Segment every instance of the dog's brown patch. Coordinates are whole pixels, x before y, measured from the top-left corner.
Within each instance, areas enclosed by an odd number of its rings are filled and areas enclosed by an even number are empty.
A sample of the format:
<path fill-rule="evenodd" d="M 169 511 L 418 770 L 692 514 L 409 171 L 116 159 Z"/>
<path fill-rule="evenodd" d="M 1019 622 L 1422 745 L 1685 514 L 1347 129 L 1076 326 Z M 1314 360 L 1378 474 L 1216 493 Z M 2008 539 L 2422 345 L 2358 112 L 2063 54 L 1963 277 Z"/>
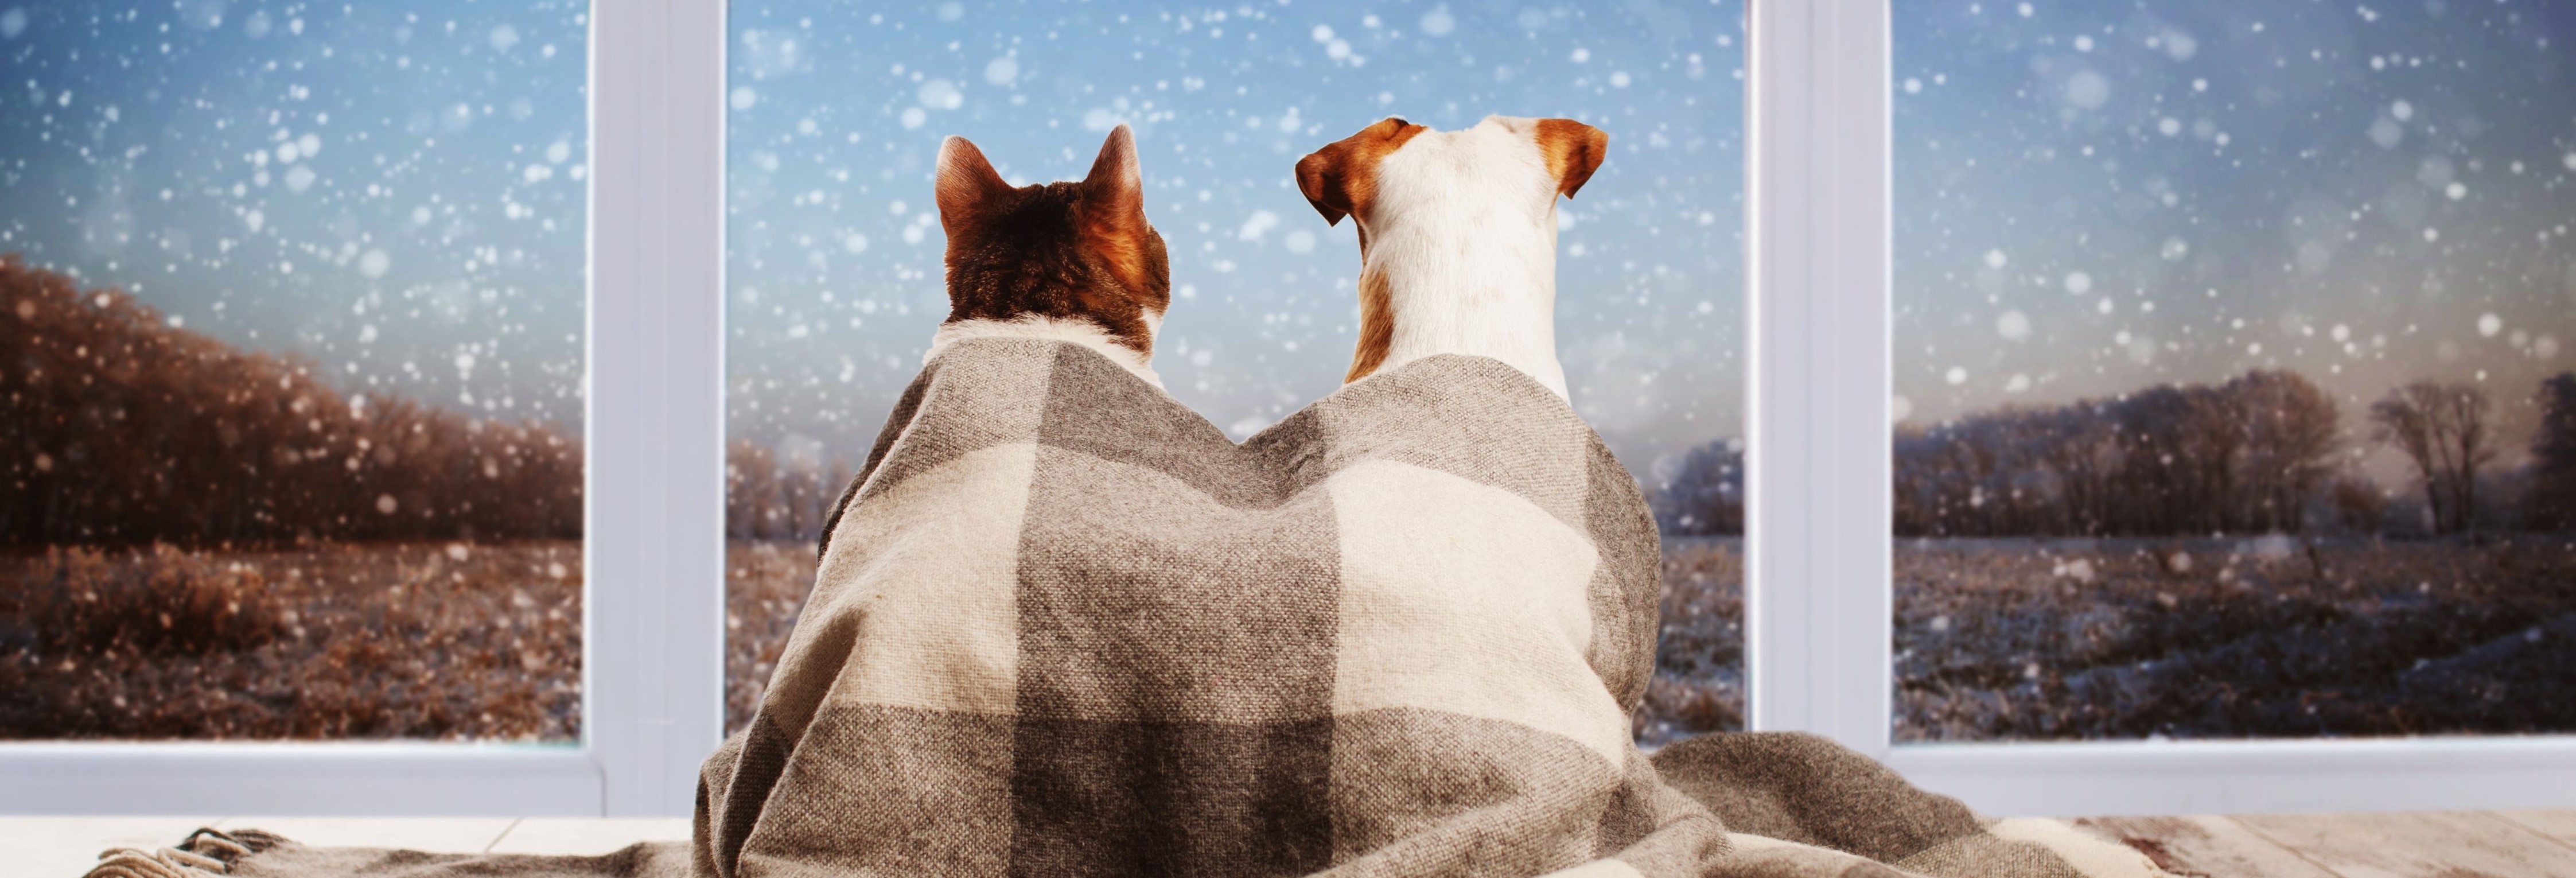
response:
<path fill-rule="evenodd" d="M 1153 337 L 1145 316 L 1163 312 L 1169 303 L 1169 269 L 1165 244 L 1143 214 L 1140 176 L 1131 132 L 1123 125 L 1112 132 L 1086 180 L 1010 187 L 970 142 L 953 136 L 943 147 L 937 179 L 937 201 L 947 238 L 947 285 L 952 307 L 947 323 L 978 319 L 1007 321 L 1023 317 L 1089 320 L 1101 326 L 1115 342 L 1150 357 Z"/>
<path fill-rule="evenodd" d="M 1548 165 L 1549 173 L 1561 182 L 1557 191 L 1570 199 L 1584 185 L 1606 158 L 1609 135 L 1598 129 L 1570 119 L 1541 119 L 1536 122 L 1535 140 Z"/>
<path fill-rule="evenodd" d="M 1382 366 L 1390 350 L 1394 328 L 1389 282 L 1384 271 L 1364 271 L 1359 282 L 1360 323 L 1359 338 L 1353 362 L 1345 378 L 1345 383 L 1357 381 L 1373 373 Z"/>
<path fill-rule="evenodd" d="M 1301 192 L 1330 225 L 1337 225 L 1345 215 L 1364 214 L 1376 192 L 1378 162 L 1428 128 L 1391 116 L 1302 158 L 1296 165 L 1296 176 Z"/>

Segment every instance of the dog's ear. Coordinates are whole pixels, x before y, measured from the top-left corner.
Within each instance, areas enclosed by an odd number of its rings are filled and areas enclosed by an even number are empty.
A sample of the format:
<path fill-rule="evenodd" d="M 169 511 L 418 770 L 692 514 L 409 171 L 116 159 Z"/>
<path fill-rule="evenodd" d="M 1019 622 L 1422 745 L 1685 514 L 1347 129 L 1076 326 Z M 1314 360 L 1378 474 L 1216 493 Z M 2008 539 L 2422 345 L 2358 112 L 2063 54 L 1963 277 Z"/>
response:
<path fill-rule="evenodd" d="M 1392 116 L 1302 158 L 1296 165 L 1296 177 L 1302 194 L 1330 225 L 1337 225 L 1343 217 L 1362 210 L 1375 192 L 1377 162 L 1427 128 Z"/>
<path fill-rule="evenodd" d="M 1148 241 L 1155 235 L 1144 213 L 1139 158 L 1130 127 L 1121 123 L 1108 136 L 1087 177 L 1079 183 L 1080 199 L 1076 208 L 1078 228 L 1085 245 L 1107 262 L 1119 280 L 1133 290 L 1147 290 L 1153 286 L 1146 276 Z"/>
<path fill-rule="evenodd" d="M 979 149 L 963 137 L 951 136 L 945 139 L 937 160 L 935 185 L 936 199 L 944 232 L 953 240 L 960 236 L 961 230 L 973 227 L 985 212 L 991 200 L 1013 188 L 997 173 Z"/>
<path fill-rule="evenodd" d="M 1609 138 L 1605 132 L 1573 120 L 1552 118 L 1536 120 L 1534 137 L 1540 151 L 1547 161 L 1549 172 L 1559 181 L 1558 192 L 1570 199 L 1588 181 L 1606 157 Z"/>

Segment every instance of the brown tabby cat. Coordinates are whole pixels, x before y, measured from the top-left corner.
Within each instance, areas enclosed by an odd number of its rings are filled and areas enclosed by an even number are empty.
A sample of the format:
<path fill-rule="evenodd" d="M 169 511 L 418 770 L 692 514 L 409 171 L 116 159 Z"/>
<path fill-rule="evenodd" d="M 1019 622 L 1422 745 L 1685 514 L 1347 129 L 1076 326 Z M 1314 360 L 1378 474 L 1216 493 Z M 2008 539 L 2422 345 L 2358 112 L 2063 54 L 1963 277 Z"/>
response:
<path fill-rule="evenodd" d="M 1155 335 L 1169 300 L 1169 270 L 1164 241 L 1144 216 L 1138 157 L 1130 128 L 1121 124 L 1109 135 L 1085 180 L 1012 187 L 1002 179 L 977 147 L 962 137 L 947 137 L 937 163 L 936 198 L 947 240 L 947 286 L 953 309 L 936 334 L 927 356 L 935 357 L 952 341 L 980 337 L 1055 338 L 1090 346 L 1148 382 L 1162 386 L 1149 364 Z"/>

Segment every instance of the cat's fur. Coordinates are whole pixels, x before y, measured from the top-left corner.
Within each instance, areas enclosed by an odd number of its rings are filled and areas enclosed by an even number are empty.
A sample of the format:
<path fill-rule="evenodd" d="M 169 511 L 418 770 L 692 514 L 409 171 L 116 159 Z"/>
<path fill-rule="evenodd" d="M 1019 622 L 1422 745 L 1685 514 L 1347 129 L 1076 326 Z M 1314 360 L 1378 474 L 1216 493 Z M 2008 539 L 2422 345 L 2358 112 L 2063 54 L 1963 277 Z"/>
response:
<path fill-rule="evenodd" d="M 1159 388 L 1162 383 L 1150 366 L 1154 338 L 1169 302 L 1169 268 L 1165 244 L 1144 215 L 1138 158 L 1131 130 L 1122 124 L 1109 135 L 1085 180 L 1013 187 L 1003 180 L 976 146 L 962 137 L 947 137 L 937 162 L 936 199 L 947 240 L 946 263 L 951 312 L 936 333 L 926 359 L 962 338 L 1006 336 L 1060 339 L 1088 345 Z"/>

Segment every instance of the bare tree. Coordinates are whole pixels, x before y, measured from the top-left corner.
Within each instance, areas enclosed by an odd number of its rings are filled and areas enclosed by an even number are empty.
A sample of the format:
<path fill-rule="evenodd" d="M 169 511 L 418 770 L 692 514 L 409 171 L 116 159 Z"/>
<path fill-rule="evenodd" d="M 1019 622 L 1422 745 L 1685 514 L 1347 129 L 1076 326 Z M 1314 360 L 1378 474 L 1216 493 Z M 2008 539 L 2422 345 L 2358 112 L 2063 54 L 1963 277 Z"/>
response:
<path fill-rule="evenodd" d="M 746 440 L 733 440 L 727 447 L 726 537 L 739 540 L 813 540 L 820 536 L 824 520 L 853 473 L 844 459 L 797 459 L 794 454 L 784 458 L 770 447 Z"/>
<path fill-rule="evenodd" d="M 726 536 L 735 539 L 757 539 L 774 535 L 776 520 L 780 515 L 778 466 L 774 452 L 762 445 L 744 440 L 734 440 L 727 445 Z"/>
<path fill-rule="evenodd" d="M 2148 534 L 2165 535 L 2301 529 L 2312 503 L 2322 503 L 2341 440 L 2338 410 L 2331 397 L 2294 372 L 2259 369 L 2217 386 L 2157 384 L 2113 398 L 2037 407 L 2009 406 L 1930 426 L 1899 424 L 1894 439 L 1896 528 L 1905 535 L 1980 536 Z"/>
<path fill-rule="evenodd" d="M 2246 436 L 2240 476 L 2250 508 L 2240 510 L 2244 526 L 2268 530 L 2300 530 L 2304 524 L 2303 508 L 2307 499 L 2317 494 L 2333 471 L 2335 453 L 2341 442 L 2338 409 L 2330 397 L 2301 375 L 2285 370 L 2256 370 L 2229 382 L 2224 389 L 2241 418 Z"/>
<path fill-rule="evenodd" d="M 2366 477 L 2355 474 L 2336 477 L 2328 490 L 2329 500 L 2336 523 L 2345 530 L 2361 534 L 2379 534 L 2382 528 L 2388 505 L 2388 498 L 2381 488 Z"/>
<path fill-rule="evenodd" d="M 2498 454 L 2488 421 L 2491 405 L 2484 393 L 2468 385 L 2420 381 L 2395 389 L 2371 408 L 2377 439 L 2399 449 L 2414 463 L 2425 484 L 2426 497 L 2434 515 L 2436 533 L 2461 532 L 2474 528 L 2478 471 Z"/>
<path fill-rule="evenodd" d="M 2541 416 L 2529 449 L 2533 458 L 2531 488 L 2525 499 L 2525 523 L 2539 529 L 2576 529 L 2576 371 L 2543 380 L 2537 400 Z"/>

